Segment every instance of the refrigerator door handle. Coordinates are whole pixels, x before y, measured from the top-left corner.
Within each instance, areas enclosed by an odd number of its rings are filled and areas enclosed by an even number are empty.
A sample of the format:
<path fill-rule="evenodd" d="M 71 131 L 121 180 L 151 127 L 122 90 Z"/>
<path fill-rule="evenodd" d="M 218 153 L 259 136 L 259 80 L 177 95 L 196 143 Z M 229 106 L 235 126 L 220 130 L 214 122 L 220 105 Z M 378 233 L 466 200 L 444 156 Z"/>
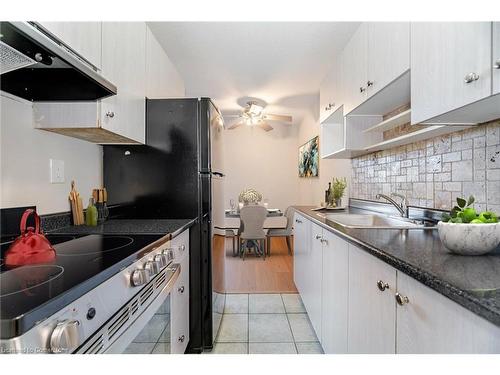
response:
<path fill-rule="evenodd" d="M 219 177 L 225 177 L 225 174 L 224 174 L 220 172 L 213 172 L 203 171 L 199 171 L 200 175 L 207 175 Z"/>

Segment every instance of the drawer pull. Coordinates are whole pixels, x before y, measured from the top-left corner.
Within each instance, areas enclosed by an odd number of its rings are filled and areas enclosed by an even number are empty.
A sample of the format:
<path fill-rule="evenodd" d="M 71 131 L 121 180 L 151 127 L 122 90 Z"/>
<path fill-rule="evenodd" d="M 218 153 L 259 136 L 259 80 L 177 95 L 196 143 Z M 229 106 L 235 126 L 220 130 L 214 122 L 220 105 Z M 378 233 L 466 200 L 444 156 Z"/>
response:
<path fill-rule="evenodd" d="M 380 281 L 377 281 L 377 286 L 380 291 L 385 291 L 386 289 L 390 289 L 390 287 L 388 283 L 381 281 L 383 280 L 378 280 Z"/>
<path fill-rule="evenodd" d="M 185 335 L 181 335 L 178 339 L 179 342 L 183 343 L 185 340 Z"/>
<path fill-rule="evenodd" d="M 398 293 L 396 293 L 395 296 L 396 302 L 401 306 L 402 306 L 409 303 L 409 298 Z"/>
<path fill-rule="evenodd" d="M 479 79 L 479 75 L 475 73 L 472 72 L 472 73 L 467 74 L 464 79 L 465 84 L 466 83 L 470 83 Z"/>
<path fill-rule="evenodd" d="M 185 289 L 184 286 L 182 286 L 178 288 L 178 292 L 181 294 L 183 294 Z"/>

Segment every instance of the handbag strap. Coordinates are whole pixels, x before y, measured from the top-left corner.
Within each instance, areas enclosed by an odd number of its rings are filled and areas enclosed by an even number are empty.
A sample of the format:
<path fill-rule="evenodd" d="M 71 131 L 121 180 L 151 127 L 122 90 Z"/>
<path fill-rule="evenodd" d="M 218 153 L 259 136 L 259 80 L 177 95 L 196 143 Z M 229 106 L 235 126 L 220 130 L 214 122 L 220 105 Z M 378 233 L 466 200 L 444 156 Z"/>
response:
<path fill-rule="evenodd" d="M 23 235 L 26 231 L 26 227 L 27 221 L 30 215 L 34 213 L 35 221 L 35 233 L 40 233 L 40 218 L 38 214 L 32 209 L 28 209 L 23 213 L 20 224 L 20 230 Z"/>

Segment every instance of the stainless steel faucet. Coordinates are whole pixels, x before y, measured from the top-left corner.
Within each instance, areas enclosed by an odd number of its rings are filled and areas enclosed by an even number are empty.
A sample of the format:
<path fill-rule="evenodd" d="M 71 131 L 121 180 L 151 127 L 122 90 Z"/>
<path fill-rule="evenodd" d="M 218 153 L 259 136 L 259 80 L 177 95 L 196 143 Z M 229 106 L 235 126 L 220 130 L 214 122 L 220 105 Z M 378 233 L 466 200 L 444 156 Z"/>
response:
<path fill-rule="evenodd" d="M 391 195 L 402 199 L 400 203 L 396 202 L 393 198 L 384 194 L 377 194 L 375 198 L 378 199 L 383 198 L 385 199 L 395 207 L 399 212 L 402 217 L 408 218 L 409 216 L 408 200 L 404 195 L 396 193 L 392 193 Z"/>

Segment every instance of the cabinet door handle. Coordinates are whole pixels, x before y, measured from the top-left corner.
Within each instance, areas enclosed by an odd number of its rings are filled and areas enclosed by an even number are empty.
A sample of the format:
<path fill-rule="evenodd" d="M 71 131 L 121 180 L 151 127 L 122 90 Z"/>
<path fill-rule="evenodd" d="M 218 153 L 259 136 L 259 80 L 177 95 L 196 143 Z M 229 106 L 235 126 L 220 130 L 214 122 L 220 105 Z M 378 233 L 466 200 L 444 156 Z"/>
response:
<path fill-rule="evenodd" d="M 328 241 L 327 240 L 322 238 L 321 241 L 323 244 L 328 245 Z"/>
<path fill-rule="evenodd" d="M 362 87 L 359 88 L 360 92 L 361 93 L 362 93 L 366 91 L 366 88 Z"/>
<path fill-rule="evenodd" d="M 112 111 L 107 111 L 109 112 L 106 112 L 105 116 L 109 118 L 113 118 L 115 115 L 116 114 Z"/>
<path fill-rule="evenodd" d="M 367 87 L 369 87 L 373 86 L 374 82 L 372 81 L 367 81 Z"/>
<path fill-rule="evenodd" d="M 389 284 L 381 280 L 378 280 L 377 282 L 377 286 L 380 291 L 385 291 L 386 289 L 390 289 L 390 288 Z"/>
<path fill-rule="evenodd" d="M 493 69 L 500 69 L 500 59 L 497 59 L 496 62 L 495 62 L 493 67 L 495 68 Z"/>
<path fill-rule="evenodd" d="M 178 288 L 178 292 L 181 294 L 183 294 L 185 289 L 184 286 L 182 286 Z"/>
<path fill-rule="evenodd" d="M 317 235 L 314 237 L 318 240 L 322 239 L 322 236 L 321 235 Z"/>
<path fill-rule="evenodd" d="M 328 111 L 332 109 L 335 105 L 335 103 L 330 103 L 325 107 L 325 111 Z"/>
<path fill-rule="evenodd" d="M 479 75 L 473 72 L 472 72 L 468 74 L 464 77 L 464 82 L 466 83 L 470 83 L 479 79 Z"/>
<path fill-rule="evenodd" d="M 395 295 L 396 303 L 397 301 L 398 305 L 402 306 L 409 303 L 409 298 L 400 294 L 397 292 Z"/>
<path fill-rule="evenodd" d="M 185 340 L 185 335 L 181 335 L 178 339 L 179 342 L 183 343 Z"/>
<path fill-rule="evenodd" d="M 298 223 L 302 223 L 302 221 L 298 219 L 296 219 L 295 222 Z"/>

